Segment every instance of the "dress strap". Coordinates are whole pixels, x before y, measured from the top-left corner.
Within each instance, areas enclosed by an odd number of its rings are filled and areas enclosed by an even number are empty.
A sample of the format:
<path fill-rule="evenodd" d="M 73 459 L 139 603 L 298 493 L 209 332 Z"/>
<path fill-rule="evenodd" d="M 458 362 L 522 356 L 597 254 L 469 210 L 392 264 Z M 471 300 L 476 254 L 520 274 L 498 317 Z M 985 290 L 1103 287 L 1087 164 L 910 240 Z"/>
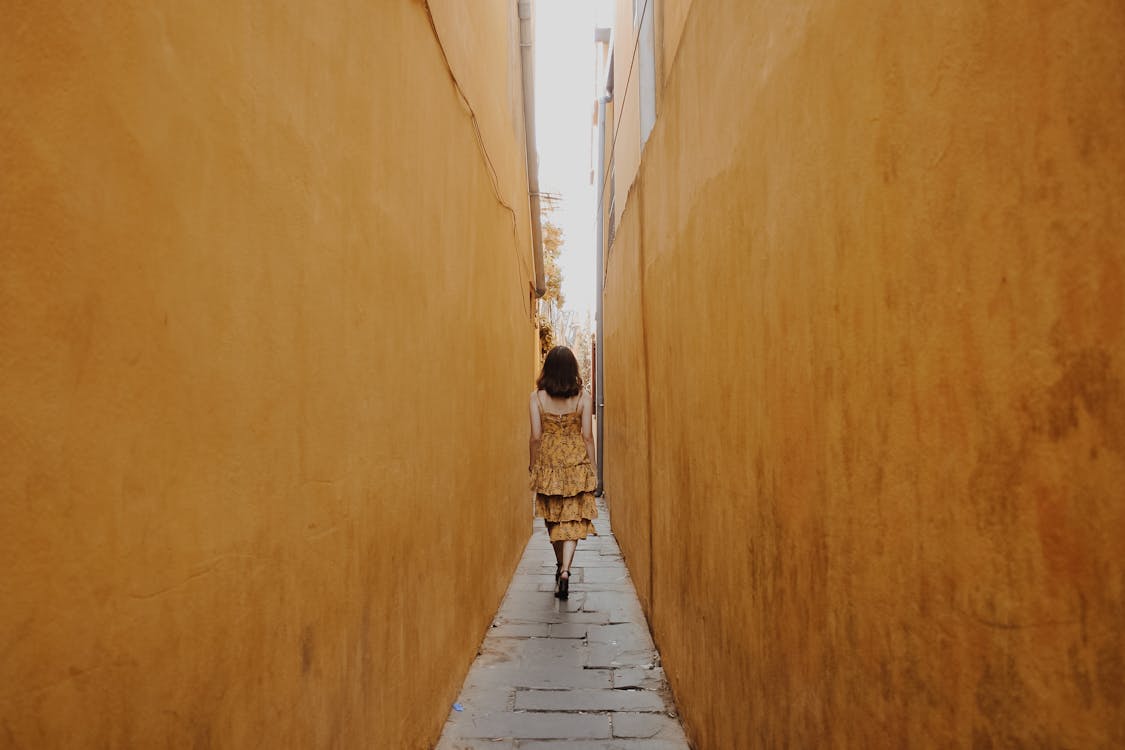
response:
<path fill-rule="evenodd" d="M 536 391 L 536 398 L 539 408 L 542 413 L 549 414 L 555 416 L 566 416 L 567 413 L 557 414 L 546 409 L 546 408 L 542 401 L 541 395 L 542 391 Z M 575 405 L 569 414 L 578 414 L 581 403 L 582 394 L 580 393 L 577 398 Z"/>

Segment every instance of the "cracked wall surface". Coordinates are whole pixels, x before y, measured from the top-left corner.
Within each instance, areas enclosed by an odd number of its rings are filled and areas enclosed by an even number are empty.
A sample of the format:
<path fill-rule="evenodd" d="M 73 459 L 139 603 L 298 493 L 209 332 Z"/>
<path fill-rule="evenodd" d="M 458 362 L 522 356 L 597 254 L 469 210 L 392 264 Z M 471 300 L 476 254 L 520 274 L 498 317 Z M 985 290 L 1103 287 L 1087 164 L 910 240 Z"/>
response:
<path fill-rule="evenodd" d="M 525 409 L 536 343 L 530 313 L 531 253 L 514 3 L 481 5 L 468 24 L 456 4 L 425 3 L 113 4 L 54 2 L 8 7 L 0 37 L 0 441 L 4 470 L 0 474 L 0 745 L 7 747 L 428 747 L 437 734 L 527 539 Z"/>
<path fill-rule="evenodd" d="M 690 734 L 699 747 L 1121 747 L 1125 742 L 1125 243 L 1125 9 L 1117 2 L 868 4 L 728 1 L 690 5 L 653 129 L 629 195 L 609 257 L 606 293 L 606 485 L 617 531 Z"/>

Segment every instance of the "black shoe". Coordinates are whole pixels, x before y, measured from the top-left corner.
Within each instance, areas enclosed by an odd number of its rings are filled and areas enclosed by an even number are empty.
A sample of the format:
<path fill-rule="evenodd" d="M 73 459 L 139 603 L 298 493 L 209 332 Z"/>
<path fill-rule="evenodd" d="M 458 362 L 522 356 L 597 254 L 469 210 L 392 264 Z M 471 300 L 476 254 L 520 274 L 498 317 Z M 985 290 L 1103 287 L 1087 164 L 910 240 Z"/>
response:
<path fill-rule="evenodd" d="M 559 600 L 567 600 L 569 595 L 568 593 L 570 570 L 560 571 L 560 576 L 558 584 L 558 589 L 555 595 Z M 561 577 L 563 573 L 567 574 L 565 578 Z"/>

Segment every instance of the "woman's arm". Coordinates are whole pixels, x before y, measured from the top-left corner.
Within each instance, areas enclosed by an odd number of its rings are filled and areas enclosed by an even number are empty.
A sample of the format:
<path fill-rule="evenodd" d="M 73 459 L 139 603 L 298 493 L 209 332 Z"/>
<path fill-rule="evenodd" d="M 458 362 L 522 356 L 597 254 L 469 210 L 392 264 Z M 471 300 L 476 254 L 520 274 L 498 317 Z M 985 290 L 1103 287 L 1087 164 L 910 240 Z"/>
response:
<path fill-rule="evenodd" d="M 582 436 L 585 443 L 586 451 L 592 468 L 597 472 L 597 465 L 595 451 L 595 443 L 593 433 L 593 408 L 592 397 L 588 394 L 583 394 L 581 407 L 581 424 Z"/>
<path fill-rule="evenodd" d="M 529 403 L 530 409 L 530 428 L 529 451 L 529 471 L 536 461 L 542 436 L 542 427 L 538 404 L 537 392 L 532 392 Z"/>

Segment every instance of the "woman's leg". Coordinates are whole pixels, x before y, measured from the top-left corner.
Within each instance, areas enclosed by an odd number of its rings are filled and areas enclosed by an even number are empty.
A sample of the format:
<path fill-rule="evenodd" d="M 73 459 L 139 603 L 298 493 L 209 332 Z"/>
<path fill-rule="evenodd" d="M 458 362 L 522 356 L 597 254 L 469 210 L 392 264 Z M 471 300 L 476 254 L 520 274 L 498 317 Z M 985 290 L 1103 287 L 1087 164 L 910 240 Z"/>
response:
<path fill-rule="evenodd" d="M 577 545 L 577 540 L 566 540 L 561 543 L 562 547 L 560 562 L 563 571 L 567 572 L 569 578 L 569 571 Z"/>
<path fill-rule="evenodd" d="M 570 568 L 577 545 L 577 540 L 566 540 L 562 542 L 562 555 L 560 577 L 558 583 L 558 589 L 555 596 L 561 600 L 567 600 L 569 595 Z"/>
<path fill-rule="evenodd" d="M 563 541 L 550 541 L 556 558 L 556 569 L 555 578 L 557 583 L 559 578 L 559 574 L 562 568 Z M 545 519 L 545 524 L 549 538 L 553 529 L 557 524 Z"/>

